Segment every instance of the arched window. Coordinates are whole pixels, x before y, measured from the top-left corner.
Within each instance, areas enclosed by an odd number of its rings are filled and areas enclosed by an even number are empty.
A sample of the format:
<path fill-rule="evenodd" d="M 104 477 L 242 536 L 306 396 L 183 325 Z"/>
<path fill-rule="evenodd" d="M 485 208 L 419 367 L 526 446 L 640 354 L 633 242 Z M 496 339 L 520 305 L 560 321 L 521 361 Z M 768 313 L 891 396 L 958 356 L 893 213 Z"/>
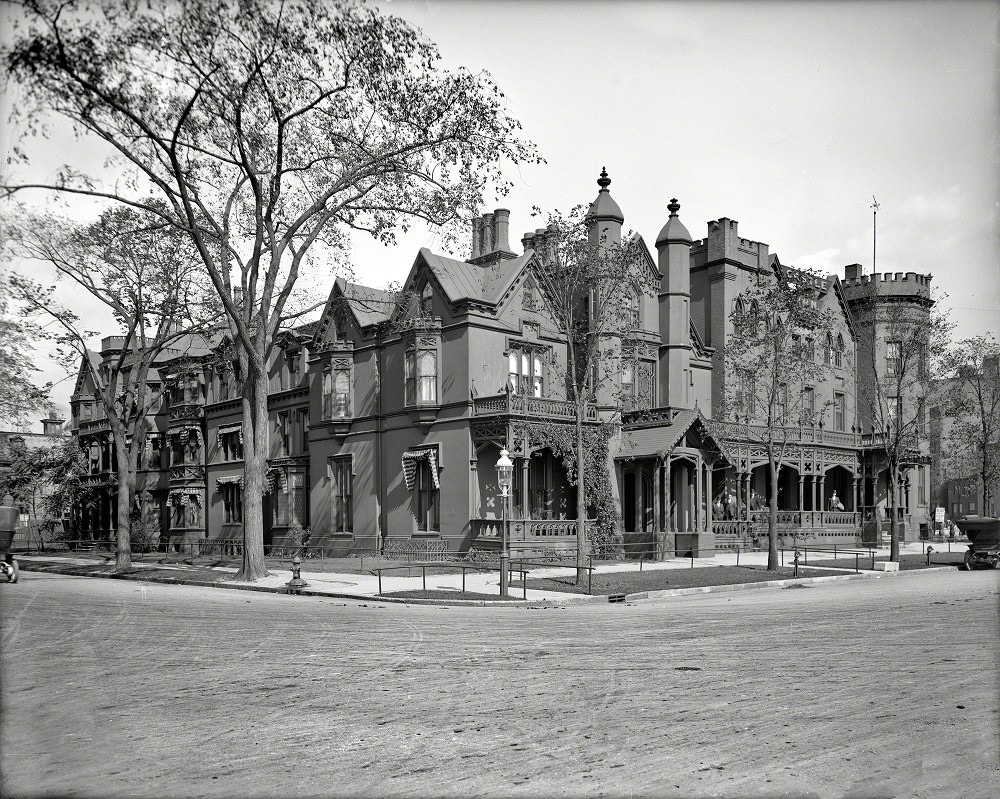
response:
<path fill-rule="evenodd" d="M 845 345 L 842 335 L 838 334 L 834 355 L 834 364 L 839 367 L 843 365 L 843 356 Z"/>
<path fill-rule="evenodd" d="M 833 352 L 834 348 L 832 336 L 828 333 L 826 337 L 826 343 L 824 351 L 824 361 L 827 366 L 831 365 L 833 358 Z"/>
<path fill-rule="evenodd" d="M 333 418 L 333 375 L 331 369 L 326 369 L 323 373 L 322 396 L 322 415 L 324 419 L 328 419 Z"/>
<path fill-rule="evenodd" d="M 339 418 L 345 418 L 351 416 L 350 399 L 350 375 L 349 370 L 343 369 L 337 369 L 334 376 L 333 396 L 334 394 L 333 405 L 334 417 Z"/>

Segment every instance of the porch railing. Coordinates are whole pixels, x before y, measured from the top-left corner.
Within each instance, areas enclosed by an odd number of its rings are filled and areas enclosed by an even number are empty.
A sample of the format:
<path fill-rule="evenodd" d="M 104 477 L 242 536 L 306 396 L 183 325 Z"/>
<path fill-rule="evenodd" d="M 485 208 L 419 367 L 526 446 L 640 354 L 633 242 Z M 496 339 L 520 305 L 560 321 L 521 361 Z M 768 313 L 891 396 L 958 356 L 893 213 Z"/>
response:
<path fill-rule="evenodd" d="M 844 527 L 860 527 L 860 516 L 859 512 L 839 511 L 796 511 L 778 510 L 777 515 L 777 523 L 779 527 L 791 528 Z M 757 510 L 750 513 L 750 520 L 756 526 L 767 525 L 769 520 L 769 510 Z M 714 521 L 713 528 L 726 523 Z"/>
<path fill-rule="evenodd" d="M 509 524 L 510 541 L 524 541 L 532 539 L 564 537 L 576 538 L 578 529 L 576 520 L 538 520 L 510 519 Z M 500 539 L 502 535 L 502 521 L 498 519 L 472 519 L 472 526 L 473 537 L 477 539 Z"/>
<path fill-rule="evenodd" d="M 492 415 L 514 415 L 530 417 L 569 420 L 575 418 L 576 408 L 575 404 L 566 400 L 520 395 L 512 393 L 505 393 L 493 396 L 474 398 L 473 414 L 477 416 Z M 588 403 L 586 407 L 585 420 L 594 422 L 598 421 L 597 407 Z"/>

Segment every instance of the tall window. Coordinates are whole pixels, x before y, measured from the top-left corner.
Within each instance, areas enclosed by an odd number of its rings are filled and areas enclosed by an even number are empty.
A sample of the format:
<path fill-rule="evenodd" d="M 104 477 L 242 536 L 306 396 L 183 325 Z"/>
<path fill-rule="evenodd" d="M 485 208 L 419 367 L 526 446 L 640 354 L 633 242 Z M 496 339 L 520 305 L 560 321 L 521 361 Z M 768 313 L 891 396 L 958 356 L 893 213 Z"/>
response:
<path fill-rule="evenodd" d="M 416 461 L 415 482 L 415 493 L 417 528 L 419 531 L 428 532 L 440 530 L 439 490 L 435 485 L 430 472 L 431 464 L 429 460 Z"/>
<path fill-rule="evenodd" d="M 846 399 L 844 393 L 834 392 L 834 429 L 837 431 L 844 431 L 846 422 Z"/>
<path fill-rule="evenodd" d="M 832 365 L 834 346 L 832 336 L 828 333 L 826 337 L 826 342 L 824 352 L 824 361 L 825 365 Z"/>
<path fill-rule="evenodd" d="M 836 345 L 834 352 L 834 365 L 839 367 L 843 365 L 843 357 L 845 345 L 842 335 L 838 334 Z"/>
<path fill-rule="evenodd" d="M 421 317 L 428 318 L 432 316 L 432 308 L 433 290 L 429 283 L 426 283 L 422 291 L 420 297 L 420 305 Z"/>
<path fill-rule="evenodd" d="M 654 399 L 653 363 L 645 360 L 637 360 L 627 354 L 622 361 L 622 399 L 623 407 L 628 410 L 644 410 L 652 407 Z"/>
<path fill-rule="evenodd" d="M 242 523 L 242 489 L 238 483 L 228 483 L 221 486 L 221 490 L 224 508 L 224 519 L 226 524 L 235 524 Z"/>
<path fill-rule="evenodd" d="M 277 413 L 276 422 L 276 431 L 279 447 L 279 455 L 286 456 L 290 454 L 289 447 L 289 413 L 286 411 L 281 411 Z"/>
<path fill-rule="evenodd" d="M 287 365 L 289 376 L 288 388 L 293 388 L 297 387 L 300 379 L 300 363 L 301 353 L 297 351 L 287 354 Z"/>
<path fill-rule="evenodd" d="M 755 380 L 752 374 L 744 371 L 739 374 L 738 381 L 738 387 L 736 395 L 736 400 L 737 412 L 741 412 L 748 415 L 753 415 L 756 411 L 756 396 L 755 398 L 756 387 Z"/>
<path fill-rule="evenodd" d="M 627 409 L 631 409 L 634 403 L 635 389 L 635 361 L 630 357 L 623 357 L 622 361 L 621 380 L 622 386 L 623 404 Z"/>
<path fill-rule="evenodd" d="M 901 342 L 895 341 L 886 342 L 886 370 L 888 375 L 898 375 L 902 367 L 902 353 Z"/>
<path fill-rule="evenodd" d="M 917 400 L 917 409 L 916 426 L 918 435 L 922 437 L 926 435 L 926 421 L 925 423 L 926 406 L 925 399 L 922 397 Z"/>
<path fill-rule="evenodd" d="M 238 428 L 219 432 L 219 439 L 223 460 L 229 461 L 238 460 L 242 460 L 243 454 L 242 433 Z"/>
<path fill-rule="evenodd" d="M 535 291 L 533 283 L 528 279 L 524 284 L 522 291 L 522 310 L 535 310 Z"/>
<path fill-rule="evenodd" d="M 805 386 L 802 392 L 802 405 L 800 419 L 802 424 L 811 424 L 815 416 L 815 392 L 814 388 L 810 386 Z"/>
<path fill-rule="evenodd" d="M 350 418 L 352 414 L 351 404 L 351 369 L 341 366 L 325 370 L 323 374 L 323 419 Z"/>
<path fill-rule="evenodd" d="M 424 404 L 437 404 L 437 354 L 435 350 L 417 349 L 410 349 L 405 354 L 404 372 L 405 380 L 405 401 L 407 405 Z"/>
<path fill-rule="evenodd" d="M 298 412 L 298 423 L 300 439 L 299 442 L 299 452 L 303 454 L 307 453 L 309 449 L 309 411 L 301 408 Z"/>
<path fill-rule="evenodd" d="M 353 532 L 353 487 L 352 458 L 344 457 L 331 458 L 328 463 L 331 486 L 331 533 L 348 533 Z"/>
<path fill-rule="evenodd" d="M 893 429 L 896 429 L 901 415 L 901 398 L 897 396 L 890 396 L 886 398 L 886 420 Z"/>
<path fill-rule="evenodd" d="M 541 351 L 527 348 L 512 348 L 508 355 L 508 365 L 509 381 L 512 393 L 540 397 L 544 395 L 544 383 L 543 360 Z"/>
<path fill-rule="evenodd" d="M 640 296 L 638 292 L 629 291 L 626 300 L 625 317 L 626 329 L 631 330 L 639 329 L 641 323 L 640 300 Z"/>

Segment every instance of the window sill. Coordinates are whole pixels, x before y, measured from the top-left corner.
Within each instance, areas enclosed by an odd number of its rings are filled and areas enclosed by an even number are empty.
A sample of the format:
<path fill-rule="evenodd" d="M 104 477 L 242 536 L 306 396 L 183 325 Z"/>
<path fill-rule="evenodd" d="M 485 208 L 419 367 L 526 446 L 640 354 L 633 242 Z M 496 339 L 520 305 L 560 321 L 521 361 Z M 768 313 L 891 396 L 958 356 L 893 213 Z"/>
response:
<path fill-rule="evenodd" d="M 441 533 L 437 531 L 417 531 L 411 534 L 411 538 L 437 539 L 441 539 Z"/>

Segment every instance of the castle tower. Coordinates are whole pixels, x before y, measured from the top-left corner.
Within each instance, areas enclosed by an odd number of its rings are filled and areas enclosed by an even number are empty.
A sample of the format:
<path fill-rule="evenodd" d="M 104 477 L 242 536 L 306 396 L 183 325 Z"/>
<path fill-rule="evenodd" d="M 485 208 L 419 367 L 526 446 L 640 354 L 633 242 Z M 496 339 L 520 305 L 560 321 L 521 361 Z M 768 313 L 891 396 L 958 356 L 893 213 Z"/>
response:
<path fill-rule="evenodd" d="M 621 242 L 621 233 L 624 217 L 620 208 L 611 196 L 608 188 L 612 182 L 604 167 L 597 182 L 600 188 L 598 196 L 591 204 L 586 218 L 590 232 L 590 240 L 592 244 L 613 244 Z"/>
<path fill-rule="evenodd" d="M 676 408 L 691 407 L 690 342 L 690 253 L 692 240 L 689 232 L 678 217 L 679 203 L 675 197 L 668 205 L 669 217 L 659 234 L 655 244 L 658 255 L 658 267 L 662 277 L 658 297 L 661 343 L 658 394 L 669 406 Z"/>

